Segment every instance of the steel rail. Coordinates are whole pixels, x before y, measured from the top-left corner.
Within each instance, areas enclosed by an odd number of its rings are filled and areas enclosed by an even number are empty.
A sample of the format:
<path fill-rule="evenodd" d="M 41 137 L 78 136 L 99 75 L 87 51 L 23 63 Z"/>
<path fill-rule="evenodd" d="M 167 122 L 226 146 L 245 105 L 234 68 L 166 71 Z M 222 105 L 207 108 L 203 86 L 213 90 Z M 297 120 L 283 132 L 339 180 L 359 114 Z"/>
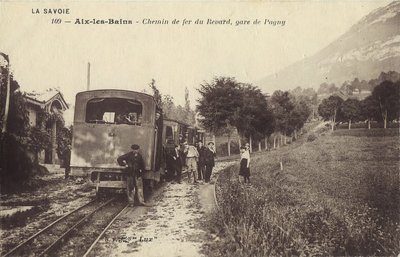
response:
<path fill-rule="evenodd" d="M 3 256 L 5 257 L 10 256 L 13 254 L 22 247 L 24 246 L 38 236 L 52 227 L 56 224 L 73 214 L 87 206 L 95 202 L 98 199 L 94 199 L 86 204 L 74 210 L 59 218 L 44 228 L 27 239 L 18 245 L 16 246 Z"/>
<path fill-rule="evenodd" d="M 114 197 L 103 204 L 87 215 L 80 220 L 62 235 L 59 237 L 49 246 L 38 255 L 39 257 L 41 256 L 45 256 L 59 244 L 60 244 L 63 239 L 68 235 L 77 227 L 99 210 L 110 203 L 111 202 L 117 198 L 115 197 Z"/>
<path fill-rule="evenodd" d="M 218 175 L 213 186 L 213 191 L 215 204 L 217 208 L 218 211 L 220 209 L 217 199 L 216 190 L 219 177 L 220 173 L 220 172 L 219 170 Z"/>
<path fill-rule="evenodd" d="M 83 256 L 83 257 L 87 257 L 88 255 L 93 249 L 97 243 L 102 237 L 108 229 L 122 213 L 125 209 L 126 210 L 129 205 L 128 203 L 119 213 L 115 216 L 103 230 L 100 234 L 96 239 L 85 253 Z"/>

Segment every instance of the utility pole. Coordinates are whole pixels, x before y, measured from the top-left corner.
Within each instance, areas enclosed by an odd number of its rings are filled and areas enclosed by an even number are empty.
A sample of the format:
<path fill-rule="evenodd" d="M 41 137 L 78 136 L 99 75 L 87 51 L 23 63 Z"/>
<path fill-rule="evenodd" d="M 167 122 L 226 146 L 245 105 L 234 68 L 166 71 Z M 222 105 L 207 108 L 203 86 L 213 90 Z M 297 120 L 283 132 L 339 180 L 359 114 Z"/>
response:
<path fill-rule="evenodd" d="M 0 52 L 0 54 L 7 62 L 7 67 L 6 65 L 7 72 L 7 76 L 6 95 L 6 99 L 3 120 L 2 134 L 4 134 L 7 130 L 7 122 L 9 109 L 10 95 L 10 69 L 11 65 L 10 64 L 8 55 L 5 54 Z"/>
<path fill-rule="evenodd" d="M 87 77 L 87 91 L 91 90 L 90 89 L 90 62 L 88 62 Z"/>

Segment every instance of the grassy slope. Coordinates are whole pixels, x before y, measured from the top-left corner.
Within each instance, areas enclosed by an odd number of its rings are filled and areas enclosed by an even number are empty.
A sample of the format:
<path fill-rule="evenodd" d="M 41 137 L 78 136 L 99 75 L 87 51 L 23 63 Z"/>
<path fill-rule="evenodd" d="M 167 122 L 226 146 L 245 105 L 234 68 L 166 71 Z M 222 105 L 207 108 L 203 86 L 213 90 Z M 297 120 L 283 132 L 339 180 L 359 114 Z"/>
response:
<path fill-rule="evenodd" d="M 393 255 L 399 252 L 399 218 L 400 208 L 399 179 L 399 149 L 398 130 L 340 130 L 320 136 L 313 142 L 297 142 L 290 146 L 266 153 L 262 156 L 254 157 L 252 161 L 252 186 L 244 186 L 237 181 L 238 166 L 233 167 L 221 177 L 222 210 L 220 218 L 227 220 L 223 233 L 234 233 L 230 240 L 235 242 L 230 250 L 224 249 L 222 253 L 243 256 L 250 254 L 262 256 L 267 255 L 315 254 L 328 255 Z M 284 231 L 269 235 L 272 227 Z M 284 170 L 279 171 L 279 162 L 282 158 Z M 258 237 L 248 238 L 249 233 L 257 233 Z M 249 217 L 238 218 L 237 211 Z M 244 226 L 252 229 L 240 228 Z"/>

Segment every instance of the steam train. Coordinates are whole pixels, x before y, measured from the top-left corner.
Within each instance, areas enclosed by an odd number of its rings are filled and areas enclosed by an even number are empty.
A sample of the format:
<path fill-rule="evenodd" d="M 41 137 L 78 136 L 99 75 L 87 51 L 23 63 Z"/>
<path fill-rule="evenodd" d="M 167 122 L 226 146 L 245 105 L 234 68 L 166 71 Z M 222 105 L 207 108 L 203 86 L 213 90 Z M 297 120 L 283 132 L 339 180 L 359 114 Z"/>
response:
<path fill-rule="evenodd" d="M 131 144 L 138 144 L 145 163 L 145 169 L 142 174 L 144 183 L 145 194 L 159 181 L 166 167 L 165 157 L 175 146 L 185 141 L 192 143 L 199 141 L 204 141 L 204 131 L 180 121 L 163 118 L 162 110 L 158 107 L 153 96 L 138 92 L 123 90 L 94 90 L 77 93 L 74 116 L 71 158 L 71 176 L 75 176 L 87 178 L 90 184 L 94 186 L 97 192 L 107 189 L 126 189 L 126 175 L 125 168 L 118 165 L 117 158 L 130 150 Z"/>

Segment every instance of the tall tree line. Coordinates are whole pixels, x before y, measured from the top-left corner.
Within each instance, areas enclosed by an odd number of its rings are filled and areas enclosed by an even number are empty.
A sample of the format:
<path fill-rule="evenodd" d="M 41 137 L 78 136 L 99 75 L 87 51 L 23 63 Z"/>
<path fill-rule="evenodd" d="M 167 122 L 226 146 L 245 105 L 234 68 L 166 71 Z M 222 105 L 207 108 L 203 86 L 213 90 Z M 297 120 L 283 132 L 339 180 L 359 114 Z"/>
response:
<path fill-rule="evenodd" d="M 352 98 L 344 99 L 337 95 L 333 95 L 328 98 L 323 100 L 319 106 L 318 111 L 322 118 L 331 122 L 331 129 L 334 130 L 336 122 L 347 122 L 350 130 L 352 122 L 363 121 L 367 121 L 368 125 L 368 128 L 370 128 L 371 121 L 383 122 L 383 128 L 387 128 L 389 122 L 395 120 L 399 121 L 400 117 L 400 80 L 393 82 L 389 80 L 385 80 L 378 85 L 374 87 L 371 95 L 360 101 L 360 100 Z"/>
<path fill-rule="evenodd" d="M 396 81 L 400 80 L 400 73 L 393 71 L 389 71 L 387 72 L 381 72 L 379 76 L 375 79 L 372 79 L 368 81 L 364 80 L 360 80 L 359 78 L 355 78 L 351 80 L 344 81 L 341 86 L 337 86 L 333 83 L 329 83 L 325 82 L 320 85 L 317 91 L 319 95 L 323 94 L 327 94 L 329 95 L 336 92 L 340 91 L 346 95 L 360 94 L 364 91 L 365 92 L 373 92 L 374 88 L 385 81 L 397 82 Z"/>
<path fill-rule="evenodd" d="M 308 95 L 310 90 L 297 89 L 298 96 L 287 91 L 276 91 L 270 96 L 263 94 L 259 88 L 247 83 L 241 83 L 230 77 L 216 77 L 210 82 L 204 82 L 197 91 L 202 95 L 198 102 L 197 109 L 203 118 L 202 123 L 205 128 L 215 134 L 223 134 L 228 135 L 228 153 L 230 144 L 229 137 L 233 130 L 236 129 L 240 136 L 250 141 L 255 141 L 260 142 L 264 139 L 269 138 L 272 133 L 279 133 L 283 135 L 297 136 L 297 131 L 302 128 L 305 123 L 312 113 L 313 100 L 314 100 L 316 93 L 311 89 L 312 94 Z"/>
<path fill-rule="evenodd" d="M 184 106 L 178 105 L 175 104 L 173 96 L 169 95 L 163 95 L 159 90 L 154 79 L 152 79 L 149 85 L 153 93 L 154 98 L 159 106 L 163 111 L 164 118 L 172 119 L 187 123 L 188 124 L 195 124 L 196 120 L 195 121 L 196 112 L 191 108 L 190 104 L 189 95 L 190 93 L 187 87 L 185 89 L 185 102 Z"/>

